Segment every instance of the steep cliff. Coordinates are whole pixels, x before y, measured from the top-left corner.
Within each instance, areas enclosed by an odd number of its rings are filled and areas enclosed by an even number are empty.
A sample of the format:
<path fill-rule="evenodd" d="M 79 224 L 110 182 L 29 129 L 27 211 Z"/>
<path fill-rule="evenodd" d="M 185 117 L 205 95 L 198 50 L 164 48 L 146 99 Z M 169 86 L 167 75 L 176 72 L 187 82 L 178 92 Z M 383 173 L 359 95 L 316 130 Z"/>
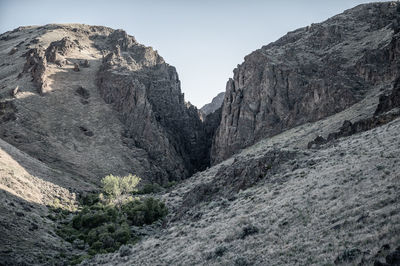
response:
<path fill-rule="evenodd" d="M 244 62 L 234 70 L 234 76 L 227 83 L 221 122 L 215 137 L 211 154 L 213 163 L 222 161 L 241 149 L 250 145 L 263 138 L 272 136 L 297 125 L 323 118 L 343 110 L 364 98 L 369 91 L 389 88 L 398 75 L 400 8 L 396 2 L 388 2 L 358 6 L 323 22 L 293 31 L 276 41 L 246 56 Z"/>
<path fill-rule="evenodd" d="M 198 170 L 202 170 L 208 163 L 206 162 L 205 135 L 196 107 L 186 103 L 180 89 L 180 83 L 175 68 L 165 63 L 163 59 L 153 49 L 137 44 L 133 37 L 129 36 L 123 31 L 116 31 L 109 36 L 105 47 L 99 46 L 105 42 L 99 42 L 98 46 L 102 51 L 107 49 L 114 50 L 104 57 L 97 77 L 100 94 L 107 103 L 113 105 L 125 127 L 123 137 L 129 146 L 142 148 L 148 152 L 151 162 L 157 166 L 159 171 L 150 173 L 159 180 L 164 181 L 169 177 L 175 179 L 181 179 L 188 176 Z"/>

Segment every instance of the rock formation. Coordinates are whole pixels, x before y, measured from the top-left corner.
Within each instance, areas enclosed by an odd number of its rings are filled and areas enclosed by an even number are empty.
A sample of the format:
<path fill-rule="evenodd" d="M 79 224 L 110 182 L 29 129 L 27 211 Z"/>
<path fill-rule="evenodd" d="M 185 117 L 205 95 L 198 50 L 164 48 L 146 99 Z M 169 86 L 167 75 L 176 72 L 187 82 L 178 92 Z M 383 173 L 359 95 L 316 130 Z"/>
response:
<path fill-rule="evenodd" d="M 33 84 L 35 85 L 39 94 L 43 94 L 45 91 L 47 86 L 46 77 L 46 69 L 47 61 L 45 56 L 44 55 L 45 52 L 40 48 L 31 48 L 25 55 L 27 58 L 26 62 L 23 69 L 23 72 L 30 72 L 32 79 Z"/>
<path fill-rule="evenodd" d="M 77 176 L 97 182 L 102 177 L 110 173 L 119 174 L 135 173 L 148 180 L 164 183 L 170 180 L 180 180 L 209 165 L 209 147 L 203 125 L 196 108 L 185 102 L 175 68 L 169 65 L 151 48 L 140 44 L 123 30 L 114 30 L 109 28 L 81 25 L 47 25 L 42 27 L 22 27 L 2 35 L 2 48 L 10 47 L 6 54 L 2 54 L 3 72 L 8 75 L 8 79 L 0 80 L 1 87 L 9 92 L 5 97 L 11 96 L 9 91 L 19 85 L 19 92 L 7 101 L 16 108 L 7 110 L 7 115 L 2 117 L 3 124 L 0 128 L 0 136 L 9 143 L 62 171 L 71 171 Z M 107 154 L 112 146 L 112 156 Z M 25 43 L 25 50 L 21 47 L 20 43 Z M 12 116 L 9 110 L 16 110 Z"/>
<path fill-rule="evenodd" d="M 341 111 L 362 99 L 370 91 L 379 87 L 384 89 L 390 86 L 398 74 L 400 9 L 396 3 L 388 3 L 359 6 L 329 19 L 324 22 L 316 24 L 290 32 L 275 42 L 265 46 L 245 57 L 244 62 L 235 69 L 233 79 L 228 80 L 222 114 L 221 123 L 216 134 L 212 151 L 212 159 L 214 163 L 222 161 L 239 150 L 250 145 L 263 138 L 272 136 L 292 127 L 306 122 L 315 121 Z"/>
<path fill-rule="evenodd" d="M 207 152 L 205 148 L 205 136 L 202 123 L 198 115 L 197 109 L 192 105 L 185 103 L 180 87 L 180 83 L 175 68 L 165 63 L 163 59 L 151 48 L 138 44 L 133 37 L 129 36 L 124 31 L 116 31 L 108 37 L 107 44 L 113 51 L 105 56 L 98 74 L 98 87 L 101 95 L 107 104 L 112 104 L 114 108 L 120 114 L 120 118 L 125 126 L 124 137 L 128 144 L 147 150 L 153 163 L 162 171 L 151 173 L 162 180 L 168 177 L 175 179 L 181 179 L 188 176 L 196 171 L 203 169 L 207 164 L 206 160 Z"/>
<path fill-rule="evenodd" d="M 182 181 L 151 195 L 164 201 L 170 212 L 165 219 L 139 229 L 135 226 L 130 227 L 130 233 L 141 237 L 136 244 L 123 246 L 116 253 L 98 254 L 83 265 L 289 265 L 397 265 L 399 261 L 400 203 L 399 191 L 400 129 L 400 81 L 399 2 L 363 4 L 321 23 L 297 30 L 247 56 L 228 82 L 223 105 L 200 120 L 201 112 L 184 100 L 176 70 L 151 48 L 140 44 L 123 30 L 76 24 L 18 28 L 0 35 L 0 265 L 65 265 L 67 261 L 88 252 L 87 239 L 68 242 L 57 235 L 56 212 L 69 220 L 77 208 L 77 196 L 99 188 L 99 179 L 106 175 L 138 174 L 146 182 Z"/>
<path fill-rule="evenodd" d="M 211 103 L 206 104 L 202 107 L 200 109 L 202 113 L 206 116 L 209 114 L 214 112 L 222 106 L 224 99 L 225 92 L 222 92 L 220 93 L 212 99 Z"/>
<path fill-rule="evenodd" d="M 77 47 L 76 43 L 72 41 L 69 37 L 65 37 L 61 39 L 62 40 L 52 42 L 46 50 L 45 55 L 48 62 L 63 64 L 65 59 L 63 58 L 65 57 L 75 49 L 77 48 Z"/>

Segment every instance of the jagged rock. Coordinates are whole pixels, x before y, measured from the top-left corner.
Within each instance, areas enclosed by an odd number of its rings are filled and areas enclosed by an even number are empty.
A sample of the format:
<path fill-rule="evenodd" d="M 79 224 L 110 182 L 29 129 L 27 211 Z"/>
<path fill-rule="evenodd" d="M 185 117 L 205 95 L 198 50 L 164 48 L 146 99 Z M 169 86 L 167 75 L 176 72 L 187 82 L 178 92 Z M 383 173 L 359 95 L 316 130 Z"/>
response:
<path fill-rule="evenodd" d="M 389 95 L 382 95 L 379 99 L 379 103 L 375 111 L 374 116 L 367 118 L 359 120 L 353 123 L 351 121 L 345 120 L 342 125 L 337 132 L 333 132 L 328 135 L 326 139 L 321 136 L 319 136 L 312 141 L 308 143 L 307 148 L 317 148 L 321 145 L 328 143 L 330 141 L 335 140 L 342 137 L 346 137 L 355 134 L 369 130 L 377 127 L 392 121 L 400 116 L 400 110 L 396 108 L 400 107 L 400 83 L 398 78 Z"/>
<path fill-rule="evenodd" d="M 121 257 L 125 257 L 131 255 L 132 253 L 131 246 L 129 245 L 122 245 L 119 250 L 119 253 Z"/>
<path fill-rule="evenodd" d="M 399 107 L 400 107 L 400 78 L 398 79 L 397 79 L 391 92 L 389 95 L 383 95 L 380 97 L 378 106 L 375 112 L 375 115 L 377 115 L 388 111 L 394 108 Z"/>
<path fill-rule="evenodd" d="M 59 63 L 63 62 L 65 56 L 66 56 L 77 47 L 76 43 L 72 41 L 69 37 L 65 37 L 61 39 L 62 40 L 52 42 L 46 50 L 45 54 L 47 61 L 48 62 L 61 64 Z"/>
<path fill-rule="evenodd" d="M 76 72 L 79 72 L 80 71 L 79 66 L 78 64 L 74 63 L 74 69 L 72 69 Z"/>
<path fill-rule="evenodd" d="M 321 136 L 319 136 L 317 137 L 312 141 L 308 143 L 307 147 L 310 149 L 310 148 L 314 148 L 326 143 L 328 141 Z"/>
<path fill-rule="evenodd" d="M 149 152 L 151 160 L 160 167 L 154 175 L 160 183 L 170 179 L 181 179 L 198 170 L 202 169 L 207 165 L 208 155 L 204 130 L 196 108 L 190 104 L 186 104 L 180 89 L 180 83 L 175 68 L 166 64 L 163 59 L 151 48 L 137 44 L 133 37 L 129 36 L 119 29 L 107 37 L 107 43 L 113 51 L 104 57 L 102 66 L 98 74 L 98 85 L 100 93 L 106 102 L 112 104 L 121 115 L 121 120 L 126 126 L 125 136 L 137 146 Z"/>
<path fill-rule="evenodd" d="M 8 54 L 8 55 L 12 55 L 16 53 L 18 50 L 16 47 L 13 47 Z"/>
<path fill-rule="evenodd" d="M 76 89 L 76 93 L 80 96 L 85 99 L 88 99 L 90 96 L 90 94 L 88 90 L 81 86 L 80 86 Z"/>
<path fill-rule="evenodd" d="M 17 94 L 19 90 L 19 86 L 16 86 L 15 88 L 10 91 L 10 95 L 13 97 L 15 97 Z"/>
<path fill-rule="evenodd" d="M 0 100 L 0 124 L 3 123 L 16 120 L 16 116 L 15 114 L 17 110 L 16 106 L 15 105 L 12 101 L 8 101 L 2 102 Z"/>
<path fill-rule="evenodd" d="M 129 48 L 134 46 L 132 45 L 138 44 L 133 36 L 129 36 L 124 30 L 119 29 L 114 31 L 108 36 L 108 41 L 111 47 L 119 47 L 122 51 L 126 51 Z"/>
<path fill-rule="evenodd" d="M 209 103 L 200 108 L 200 111 L 206 116 L 209 114 L 214 112 L 222 106 L 224 100 L 225 92 L 222 92 L 220 93 L 212 99 L 211 103 Z"/>
<path fill-rule="evenodd" d="M 211 162 L 210 152 L 215 134 L 218 127 L 219 127 L 221 120 L 222 107 L 221 107 L 209 114 L 204 118 L 203 119 L 204 130 L 206 135 L 206 139 L 207 159 L 207 163 L 208 165 L 210 161 Z"/>
<path fill-rule="evenodd" d="M 185 215 L 188 210 L 203 202 L 208 202 L 218 197 L 228 197 L 252 186 L 274 174 L 282 167 L 284 167 L 285 163 L 295 157 L 296 153 L 292 152 L 278 150 L 274 150 L 266 153 L 257 158 L 236 158 L 231 165 L 221 166 L 218 170 L 216 177 L 212 182 L 199 184 L 183 196 L 183 202 L 182 207 L 179 211 L 180 215 Z"/>
<path fill-rule="evenodd" d="M 89 61 L 87 60 L 82 61 L 84 62 L 80 62 L 80 66 L 87 68 L 90 67 Z"/>
<path fill-rule="evenodd" d="M 323 22 L 290 32 L 276 42 L 267 45 L 245 57 L 245 61 L 234 70 L 234 77 L 227 82 L 226 93 L 222 113 L 221 124 L 215 136 L 214 144 L 211 151 L 213 163 L 222 161 L 241 149 L 250 145 L 263 138 L 271 136 L 291 127 L 311 121 L 315 121 L 341 111 L 362 99 L 367 92 L 377 87 L 389 86 L 398 75 L 399 53 L 399 36 L 398 27 L 399 15 L 397 4 L 387 3 L 356 7 Z"/>
<path fill-rule="evenodd" d="M 32 80 L 37 89 L 38 93 L 42 95 L 44 93 L 45 93 L 47 88 L 46 73 L 47 60 L 46 59 L 44 50 L 40 48 L 34 48 L 29 50 L 26 54 L 27 60 L 22 71 L 26 73 L 30 72 L 32 77 Z"/>

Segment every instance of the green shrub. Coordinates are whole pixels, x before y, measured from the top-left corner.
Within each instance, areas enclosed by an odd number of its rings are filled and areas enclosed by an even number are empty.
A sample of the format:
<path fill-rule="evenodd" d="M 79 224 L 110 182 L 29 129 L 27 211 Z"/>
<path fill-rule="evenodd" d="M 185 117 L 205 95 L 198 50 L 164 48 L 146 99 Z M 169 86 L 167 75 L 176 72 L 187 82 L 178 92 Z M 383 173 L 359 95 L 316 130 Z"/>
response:
<path fill-rule="evenodd" d="M 172 187 L 176 185 L 178 183 L 175 181 L 172 181 L 168 182 L 165 186 L 164 184 L 164 188 L 168 188 L 167 189 Z"/>
<path fill-rule="evenodd" d="M 141 179 L 135 175 L 130 174 L 127 176 L 123 176 L 125 177 L 120 178 L 119 183 L 121 194 L 128 194 L 137 190 L 136 187 L 140 181 Z"/>
<path fill-rule="evenodd" d="M 60 229 L 56 232 L 64 239 L 72 243 L 77 239 L 82 240 L 89 246 L 88 255 L 92 256 L 99 253 L 113 252 L 119 249 L 121 245 L 132 244 L 137 241 L 137 236 L 131 232 L 130 225 L 141 226 L 145 224 L 150 224 L 167 215 L 167 209 L 164 203 L 159 200 L 150 197 L 143 199 L 137 198 L 124 204 L 120 202 L 118 209 L 112 202 L 107 204 L 98 194 L 87 194 L 87 195 L 80 200 L 84 207 L 79 212 L 75 213 L 71 220 L 59 223 Z M 139 178 L 131 175 L 121 178 L 109 175 L 103 179 L 104 192 L 112 197 L 119 195 L 119 193 L 132 193 L 132 189 L 137 185 Z M 70 256 L 71 264 L 77 264 L 88 256 Z M 160 186 L 148 186 L 147 191 L 153 191 Z M 64 219 L 67 217 L 57 215 L 56 219 Z"/>
<path fill-rule="evenodd" d="M 140 181 L 140 178 L 134 175 L 130 174 L 127 176 L 122 177 L 111 175 L 109 175 L 105 177 L 101 180 L 103 187 L 103 191 L 109 196 L 113 199 L 115 199 L 123 195 L 136 191 L 136 187 Z"/>
<path fill-rule="evenodd" d="M 82 216 L 81 219 L 82 223 L 82 227 L 90 228 L 94 228 L 108 221 L 106 214 L 105 214 L 101 211 L 97 211 L 99 212 L 89 213 L 88 213 Z"/>
<path fill-rule="evenodd" d="M 81 201 L 82 205 L 91 206 L 99 202 L 99 195 L 96 193 L 89 193 L 82 197 Z"/>
<path fill-rule="evenodd" d="M 143 201 L 136 200 L 126 204 L 122 207 L 122 211 L 126 214 L 129 223 L 133 225 L 140 226 L 146 224 L 150 224 L 163 217 L 167 215 L 168 211 L 164 203 L 160 201 L 153 198 L 147 198 Z"/>
<path fill-rule="evenodd" d="M 95 250 L 99 250 L 103 247 L 103 243 L 99 241 L 94 242 L 91 246 L 91 249 Z"/>
<path fill-rule="evenodd" d="M 146 194 L 157 193 L 161 191 L 162 191 L 162 187 L 158 184 L 156 183 L 152 183 L 154 184 L 145 184 L 142 189 L 138 190 L 135 194 Z"/>
<path fill-rule="evenodd" d="M 154 199 L 155 198 L 146 198 L 144 202 L 145 208 L 145 222 L 146 224 L 150 224 L 154 222 L 167 215 L 168 211 L 164 203 Z"/>
<path fill-rule="evenodd" d="M 115 242 L 114 238 L 112 234 L 108 232 L 104 232 L 100 234 L 99 234 L 98 238 L 102 243 L 104 248 L 113 248 L 115 246 Z M 128 237 L 127 241 L 129 240 L 130 236 L 128 233 Z"/>
<path fill-rule="evenodd" d="M 127 223 L 123 223 L 119 228 L 116 232 L 115 230 L 114 237 L 115 241 L 120 243 L 121 244 L 127 244 L 131 237 L 131 234 L 130 229 Z"/>
<path fill-rule="evenodd" d="M 82 221 L 81 217 L 82 217 L 81 215 L 77 215 L 73 217 L 72 220 L 72 224 L 73 228 L 78 229 L 80 229 L 82 226 Z"/>

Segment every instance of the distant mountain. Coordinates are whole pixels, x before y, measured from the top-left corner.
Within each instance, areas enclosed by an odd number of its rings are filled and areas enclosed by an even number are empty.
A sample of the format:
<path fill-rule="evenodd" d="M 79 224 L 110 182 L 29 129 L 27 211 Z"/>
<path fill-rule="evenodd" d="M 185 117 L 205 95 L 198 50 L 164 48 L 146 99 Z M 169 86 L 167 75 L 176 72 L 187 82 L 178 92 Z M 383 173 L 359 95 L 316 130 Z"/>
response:
<path fill-rule="evenodd" d="M 207 115 L 214 112 L 215 111 L 222 106 L 224 99 L 225 92 L 222 92 L 220 93 L 212 99 L 211 103 L 206 104 L 202 107 L 200 109 L 201 112 L 203 112 L 203 114 Z"/>

